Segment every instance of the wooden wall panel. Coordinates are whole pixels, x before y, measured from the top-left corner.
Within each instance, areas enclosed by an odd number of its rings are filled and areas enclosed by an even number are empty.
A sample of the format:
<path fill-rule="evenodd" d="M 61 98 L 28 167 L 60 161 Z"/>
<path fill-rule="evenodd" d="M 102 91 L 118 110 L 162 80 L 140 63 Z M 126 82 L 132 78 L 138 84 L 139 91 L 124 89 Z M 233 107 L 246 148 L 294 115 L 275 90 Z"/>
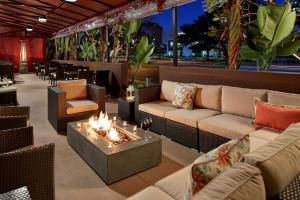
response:
<path fill-rule="evenodd" d="M 159 66 L 160 78 L 160 84 L 164 80 L 176 81 L 180 82 L 193 83 L 207 84 L 216 85 L 224 85 L 240 87 L 258 89 L 266 89 L 279 91 L 292 93 L 296 93 L 300 94 L 300 73 L 267 72 L 247 71 L 221 69 L 198 67 L 183 67 L 163 66 Z"/>

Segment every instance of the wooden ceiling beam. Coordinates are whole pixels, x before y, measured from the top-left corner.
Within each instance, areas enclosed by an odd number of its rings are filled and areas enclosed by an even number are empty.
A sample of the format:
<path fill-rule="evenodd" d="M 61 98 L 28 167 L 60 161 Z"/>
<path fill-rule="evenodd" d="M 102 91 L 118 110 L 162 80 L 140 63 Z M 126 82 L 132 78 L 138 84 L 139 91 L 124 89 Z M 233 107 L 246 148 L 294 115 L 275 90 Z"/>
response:
<path fill-rule="evenodd" d="M 74 14 L 82 16 L 86 18 L 87 18 L 91 17 L 82 13 L 74 12 L 76 11 L 71 10 L 61 7 L 57 8 L 60 9 Z M 38 2 L 46 5 L 53 5 L 47 2 L 44 2 L 39 0 L 35 0 Z"/>
<path fill-rule="evenodd" d="M 18 28 L 23 30 L 24 32 L 28 26 L 23 25 L 19 24 L 15 24 L 14 28 Z M 35 31 L 46 34 L 50 34 L 50 33 L 40 29 L 34 29 L 34 31 Z M 5 22 L 4 23 L 0 23 L 1 24 L 5 25 L 6 24 L 10 24 L 12 23 Z"/>
<path fill-rule="evenodd" d="M 51 7 L 45 6 L 36 5 L 32 4 L 28 4 L 23 2 L 17 3 L 19 2 L 4 2 L 0 4 L 4 5 L 8 4 L 7 5 L 11 4 L 9 5 L 15 5 L 22 6 L 23 5 L 36 8 L 38 9 L 42 8 L 47 9 L 51 9 Z"/>
<path fill-rule="evenodd" d="M 50 12 L 52 11 L 51 9 L 51 11 L 43 9 L 39 9 L 47 12 L 47 15 L 52 14 L 52 13 L 59 16 L 66 18 L 71 19 L 75 21 L 78 21 L 78 19 L 71 17 L 67 16 L 57 13 Z M 11 0 L 20 4 L 21 4 L 23 3 L 15 0 Z M 65 2 L 61 2 L 61 5 L 58 6 L 60 6 Z M 55 9 L 57 8 L 56 6 Z M 30 7 L 30 4 L 29 5 Z"/>
<path fill-rule="evenodd" d="M 115 7 L 100 0 L 92 0 L 103 5 L 111 9 L 114 8 L 115 8 Z"/>
<path fill-rule="evenodd" d="M 27 21 L 31 22 L 31 20 L 23 19 L 24 18 L 19 18 L 20 20 L 17 20 L 13 18 L 14 19 L 10 18 L 9 17 L 9 16 L 0 16 L 0 18 L 3 18 L 7 20 L 7 19 L 10 20 L 16 21 L 20 23 L 25 23 L 31 26 L 34 26 L 34 24 L 26 22 Z M 47 25 L 43 24 L 39 24 L 41 28 L 42 27 L 46 29 L 46 28 L 48 29 L 52 29 L 52 31 L 56 31 L 60 29 L 61 28 L 57 28 Z M 21 20 L 25 20 L 26 21 L 19 21 Z M 1 15 L 1 12 L 0 14 Z"/>
<path fill-rule="evenodd" d="M 21 11 L 29 13 L 35 14 L 38 16 L 34 16 L 21 13 L 18 13 L 14 11 L 9 10 L 9 12 L 14 12 L 16 14 L 20 14 L 24 16 L 33 18 L 37 20 L 38 20 L 38 17 L 43 15 L 43 14 L 35 12 L 29 11 L 18 7 L 12 6 L 10 6 L 4 5 L 10 8 L 21 10 Z M 63 22 L 64 23 L 69 24 L 69 25 L 72 24 L 72 23 L 60 20 L 50 17 L 47 18 L 52 19 Z M 69 26 L 67 25 L 54 22 L 48 22 L 50 23 L 62 26 L 64 26 L 62 27 Z"/>
<path fill-rule="evenodd" d="M 20 27 L 22 27 L 24 30 L 29 27 L 27 25 L 19 24 L 20 23 L 17 24 L 13 22 L 0 22 L 0 24 L 5 25 L 13 25 L 15 28 Z M 52 33 L 48 31 L 40 28 L 35 27 L 34 30 L 39 30 L 37 31 L 43 32 L 48 34 Z"/>
<path fill-rule="evenodd" d="M 80 8 L 85 9 L 91 12 L 98 13 L 99 13 L 99 11 L 92 9 L 88 7 L 84 6 L 80 4 L 68 2 L 66 2 L 66 3 Z"/>

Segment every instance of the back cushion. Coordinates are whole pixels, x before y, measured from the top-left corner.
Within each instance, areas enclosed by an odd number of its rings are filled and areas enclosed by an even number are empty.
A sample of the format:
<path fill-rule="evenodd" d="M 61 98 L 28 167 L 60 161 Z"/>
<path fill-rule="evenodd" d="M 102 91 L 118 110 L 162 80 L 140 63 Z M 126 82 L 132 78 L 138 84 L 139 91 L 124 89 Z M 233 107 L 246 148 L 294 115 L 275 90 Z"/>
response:
<path fill-rule="evenodd" d="M 298 108 L 300 105 L 300 96 L 299 94 L 283 93 L 284 92 L 269 91 L 268 94 L 268 102 L 272 104 L 281 105 L 297 106 Z"/>
<path fill-rule="evenodd" d="M 167 81 L 168 80 L 163 80 L 161 88 L 160 98 L 161 100 L 172 101 L 174 100 L 175 96 L 174 97 L 176 85 L 178 84 L 177 82 Z"/>
<path fill-rule="evenodd" d="M 230 199 L 233 200 L 265 200 L 266 198 L 264 182 L 260 172 L 258 168 L 252 166 L 244 163 L 236 163 L 233 167 L 226 171 L 222 173 L 206 185 L 200 192 L 195 195 L 193 199 L 202 200 Z"/>
<path fill-rule="evenodd" d="M 202 108 L 206 108 L 214 110 L 221 111 L 221 102 L 222 86 L 216 85 L 205 85 L 195 84 L 198 89 L 197 90 L 194 99 L 194 103 L 195 107 Z"/>
<path fill-rule="evenodd" d="M 265 183 L 266 193 L 268 198 L 272 198 L 279 194 L 295 177 L 300 171 L 300 123 L 292 125 L 278 136 L 277 138 L 266 145 L 244 156 L 244 161 L 247 163 L 257 167 L 261 170 L 263 178 Z"/>
<path fill-rule="evenodd" d="M 246 117 L 253 118 L 255 117 L 255 100 L 256 98 L 262 100 L 262 101 L 266 101 L 267 97 L 267 90 L 253 89 L 240 88 L 234 87 L 224 86 L 222 89 L 222 112 L 227 113 L 234 114 Z"/>
<path fill-rule="evenodd" d="M 66 92 L 66 99 L 69 100 L 82 99 L 86 99 L 87 97 L 87 83 L 86 79 L 79 79 L 81 80 L 64 81 L 58 82 L 58 87 Z"/>

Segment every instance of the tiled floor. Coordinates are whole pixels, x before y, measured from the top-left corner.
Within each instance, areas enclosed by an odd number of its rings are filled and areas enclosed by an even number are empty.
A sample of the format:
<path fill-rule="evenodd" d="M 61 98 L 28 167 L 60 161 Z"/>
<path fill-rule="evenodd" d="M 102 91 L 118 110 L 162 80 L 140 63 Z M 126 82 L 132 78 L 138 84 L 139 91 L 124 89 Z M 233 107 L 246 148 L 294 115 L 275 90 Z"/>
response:
<path fill-rule="evenodd" d="M 41 80 L 31 73 L 24 75 L 17 75 L 17 80 L 22 82 L 17 84 L 18 100 L 21 105 L 29 105 L 31 108 L 31 123 L 34 127 L 35 143 L 38 144 L 55 143 L 55 174 L 56 196 L 56 200 L 81 200 L 122 199 L 144 188 L 162 178 L 186 165 L 190 164 L 199 154 L 195 151 L 162 137 L 163 145 L 163 161 L 161 165 L 157 167 L 131 177 L 109 186 L 106 186 L 104 183 L 95 173 L 78 155 L 68 144 L 66 140 L 66 136 L 58 135 L 48 122 L 47 117 L 47 89 L 48 83 Z M 117 113 L 117 104 L 113 101 L 106 102 L 106 111 L 110 113 Z"/>

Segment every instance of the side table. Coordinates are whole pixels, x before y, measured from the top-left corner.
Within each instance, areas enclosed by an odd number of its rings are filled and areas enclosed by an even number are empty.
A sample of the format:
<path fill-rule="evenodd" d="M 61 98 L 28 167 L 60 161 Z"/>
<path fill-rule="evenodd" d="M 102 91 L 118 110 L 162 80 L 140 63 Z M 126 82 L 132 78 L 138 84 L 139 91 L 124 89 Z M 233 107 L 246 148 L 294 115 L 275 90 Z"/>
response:
<path fill-rule="evenodd" d="M 119 98 L 118 101 L 118 116 L 123 120 L 130 121 L 134 121 L 134 101 L 128 101 L 125 99 Z"/>
<path fill-rule="evenodd" d="M 17 98 L 17 91 L 15 86 L 10 86 L 8 87 L 0 87 L 0 105 L 12 105 L 16 106 L 18 105 Z"/>

